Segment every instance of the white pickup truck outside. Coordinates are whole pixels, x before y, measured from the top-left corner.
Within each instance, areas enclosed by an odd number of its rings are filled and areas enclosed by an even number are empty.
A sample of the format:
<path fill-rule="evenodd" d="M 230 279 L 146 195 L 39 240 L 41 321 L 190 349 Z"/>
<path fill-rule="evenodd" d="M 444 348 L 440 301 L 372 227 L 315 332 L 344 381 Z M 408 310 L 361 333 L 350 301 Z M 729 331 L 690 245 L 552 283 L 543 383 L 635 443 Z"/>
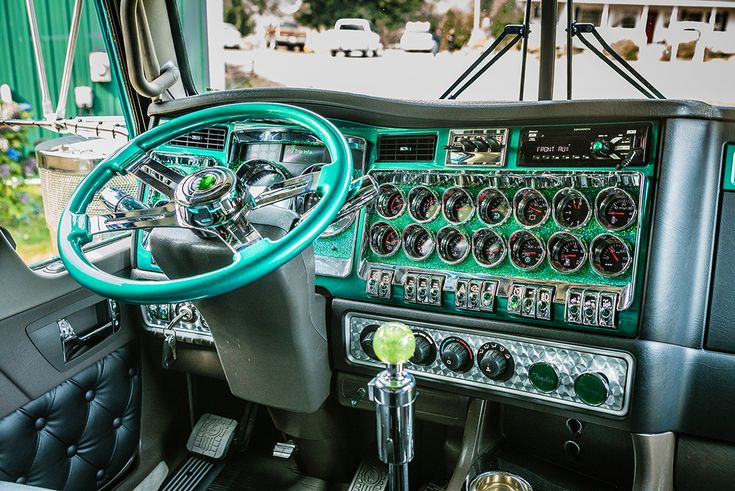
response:
<path fill-rule="evenodd" d="M 332 56 L 336 56 L 340 51 L 347 56 L 353 55 L 370 56 L 378 56 L 382 50 L 379 35 L 373 31 L 369 21 L 365 19 L 355 18 L 344 18 L 337 21 L 330 37 L 330 52 Z"/>

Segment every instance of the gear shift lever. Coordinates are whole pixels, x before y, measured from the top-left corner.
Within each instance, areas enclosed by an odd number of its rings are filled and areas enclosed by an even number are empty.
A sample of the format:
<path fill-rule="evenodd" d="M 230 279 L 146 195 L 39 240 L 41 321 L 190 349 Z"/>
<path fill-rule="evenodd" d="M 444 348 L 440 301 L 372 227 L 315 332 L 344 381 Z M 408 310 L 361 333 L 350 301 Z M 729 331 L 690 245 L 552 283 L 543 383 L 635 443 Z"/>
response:
<path fill-rule="evenodd" d="M 390 491 L 408 491 L 408 464 L 414 457 L 414 403 L 416 398 L 415 381 L 412 375 L 405 372 L 403 366 L 415 352 L 415 340 L 413 332 L 404 323 L 390 322 L 378 327 L 373 339 L 373 348 L 378 358 L 386 364 L 386 369 L 378 374 L 368 385 L 369 397 L 376 405 L 377 436 L 379 459 L 388 465 Z"/>

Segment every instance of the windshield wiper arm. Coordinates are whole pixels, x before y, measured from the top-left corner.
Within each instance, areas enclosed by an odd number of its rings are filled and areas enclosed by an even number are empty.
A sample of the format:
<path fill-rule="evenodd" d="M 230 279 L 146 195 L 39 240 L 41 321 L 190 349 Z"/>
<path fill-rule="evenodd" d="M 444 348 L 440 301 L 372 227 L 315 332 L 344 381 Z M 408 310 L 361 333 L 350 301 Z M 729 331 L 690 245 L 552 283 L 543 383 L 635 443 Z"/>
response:
<path fill-rule="evenodd" d="M 575 36 L 591 51 L 617 73 L 640 92 L 649 99 L 666 99 L 666 97 L 638 72 L 607 43 L 598 32 L 593 24 L 572 22 L 571 25 L 571 37 Z M 617 66 L 586 38 L 582 35 L 591 33 L 599 43 L 621 66 Z"/>
<path fill-rule="evenodd" d="M 455 99 L 470 86 L 481 76 L 499 59 L 517 43 L 521 39 L 525 37 L 524 33 L 528 30 L 522 25 L 510 24 L 505 26 L 504 30 L 498 38 L 471 64 L 469 68 L 458 77 L 455 81 L 438 99 Z M 505 37 L 512 34 L 514 35 L 513 39 L 505 46 L 483 66 L 463 85 L 453 93 L 452 92 L 456 88 L 499 46 Z"/>

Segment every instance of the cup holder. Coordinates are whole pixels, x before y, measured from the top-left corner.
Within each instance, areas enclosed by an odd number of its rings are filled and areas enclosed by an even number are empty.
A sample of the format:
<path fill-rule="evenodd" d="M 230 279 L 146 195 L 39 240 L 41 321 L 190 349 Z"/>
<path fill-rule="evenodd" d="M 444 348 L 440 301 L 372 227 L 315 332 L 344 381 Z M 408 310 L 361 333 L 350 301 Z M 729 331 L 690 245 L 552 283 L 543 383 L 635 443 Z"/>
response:
<path fill-rule="evenodd" d="M 473 479 L 469 487 L 469 491 L 532 491 L 531 485 L 524 479 L 514 474 L 501 471 L 491 471 L 482 473 Z"/>

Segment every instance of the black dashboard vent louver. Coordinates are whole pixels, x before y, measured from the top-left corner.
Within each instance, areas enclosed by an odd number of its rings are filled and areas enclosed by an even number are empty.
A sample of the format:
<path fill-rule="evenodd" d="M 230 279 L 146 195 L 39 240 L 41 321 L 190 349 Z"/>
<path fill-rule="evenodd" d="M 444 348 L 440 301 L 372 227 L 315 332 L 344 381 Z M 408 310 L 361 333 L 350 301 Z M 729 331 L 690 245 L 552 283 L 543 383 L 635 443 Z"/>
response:
<path fill-rule="evenodd" d="M 192 148 L 214 150 L 224 150 L 227 133 L 227 128 L 221 127 L 210 127 L 181 136 L 170 141 L 168 145 Z"/>
<path fill-rule="evenodd" d="M 377 157 L 377 161 L 388 162 L 427 161 L 432 161 L 435 155 L 437 140 L 437 135 L 403 135 L 401 136 L 381 136 L 378 141 Z"/>

